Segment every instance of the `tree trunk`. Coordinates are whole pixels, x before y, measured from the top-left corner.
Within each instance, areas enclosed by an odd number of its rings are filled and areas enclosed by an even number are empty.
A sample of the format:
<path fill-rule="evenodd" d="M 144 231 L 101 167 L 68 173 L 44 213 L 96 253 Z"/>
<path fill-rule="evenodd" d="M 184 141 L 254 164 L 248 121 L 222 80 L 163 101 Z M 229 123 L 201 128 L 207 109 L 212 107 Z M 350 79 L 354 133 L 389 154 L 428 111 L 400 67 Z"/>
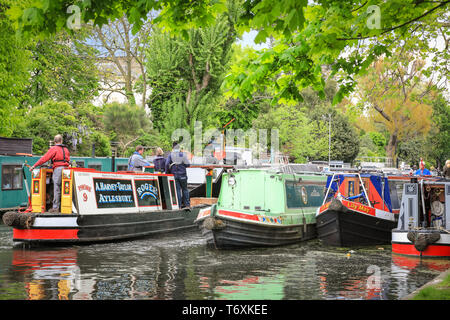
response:
<path fill-rule="evenodd" d="M 387 157 L 392 159 L 393 163 L 395 163 L 398 140 L 397 131 L 394 131 L 394 132 L 390 134 L 390 136 L 388 144 L 386 147 L 386 151 Z"/>

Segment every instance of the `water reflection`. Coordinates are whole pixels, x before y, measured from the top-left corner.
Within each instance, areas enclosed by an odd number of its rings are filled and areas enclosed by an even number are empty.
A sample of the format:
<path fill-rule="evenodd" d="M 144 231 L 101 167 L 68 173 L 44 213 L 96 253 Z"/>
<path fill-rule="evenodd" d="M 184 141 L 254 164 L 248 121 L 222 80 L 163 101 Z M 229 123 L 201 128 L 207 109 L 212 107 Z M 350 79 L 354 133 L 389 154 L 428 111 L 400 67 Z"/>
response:
<path fill-rule="evenodd" d="M 322 246 L 318 240 L 288 247 L 232 251 L 219 251 L 208 249 L 200 235 L 192 234 L 176 235 L 162 239 L 147 239 L 135 241 L 87 246 L 56 248 L 36 248 L 8 247 L 3 241 L 8 241 L 0 235 L 0 298 L 5 299 L 55 300 L 156 299 L 190 299 L 194 300 L 215 299 L 269 299 L 273 300 L 282 299 L 308 300 L 313 299 L 397 299 L 403 297 L 432 279 L 440 272 L 450 267 L 449 260 L 425 260 L 393 255 L 389 247 L 357 249 L 349 253 L 347 249 L 329 248 Z"/>

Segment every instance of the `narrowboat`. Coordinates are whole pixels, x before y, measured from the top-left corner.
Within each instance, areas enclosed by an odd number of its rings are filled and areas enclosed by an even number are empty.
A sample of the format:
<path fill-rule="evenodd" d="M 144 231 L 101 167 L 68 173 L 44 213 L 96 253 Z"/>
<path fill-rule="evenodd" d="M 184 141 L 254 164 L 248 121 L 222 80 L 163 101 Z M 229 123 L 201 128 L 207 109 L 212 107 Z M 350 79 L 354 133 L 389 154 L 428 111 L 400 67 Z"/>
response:
<path fill-rule="evenodd" d="M 26 208 L 28 205 L 28 195 L 27 188 L 29 188 L 31 177 L 29 170 L 23 170 L 23 164 L 34 165 L 40 158 L 40 156 L 24 155 L 0 155 L 0 183 L 1 187 L 0 198 L 0 216 L 7 211 L 16 210 L 20 208 Z M 80 157 L 72 156 L 71 161 L 72 167 L 94 169 L 100 171 L 112 172 L 113 171 L 127 171 L 128 163 L 128 158 L 115 158 L 115 162 L 109 157 Z"/>
<path fill-rule="evenodd" d="M 316 237 L 315 218 L 315 213 L 323 200 L 325 189 L 326 177 L 319 173 L 301 173 L 289 174 L 270 169 L 235 169 L 225 172 L 222 177 L 222 183 L 217 203 L 207 208 L 200 209 L 196 222 L 206 240 L 208 246 L 218 249 L 223 249 L 287 245 L 314 238 Z"/>
<path fill-rule="evenodd" d="M 79 168 L 69 168 L 63 169 L 62 177 L 61 208 L 60 213 L 48 213 L 53 197 L 51 179 L 52 169 L 44 168 L 33 169 L 31 175 L 30 206 L 25 210 L 8 211 L 2 217 L 4 224 L 13 227 L 13 241 L 17 242 L 54 244 L 59 243 L 88 243 L 129 239 L 191 229 L 195 231 L 194 221 L 200 209 L 208 206 L 203 204 L 185 209 L 180 208 L 176 193 L 174 175 L 149 173 L 121 172 L 104 172 L 93 169 Z"/>
<path fill-rule="evenodd" d="M 337 172 L 327 177 L 327 190 L 322 204 L 316 214 L 318 238 L 327 245 L 347 247 L 383 244 L 389 244 L 391 239 L 391 230 L 396 227 L 400 206 L 402 185 L 411 179 L 406 176 L 390 177 L 385 175 L 366 173 L 341 173 Z"/>
<path fill-rule="evenodd" d="M 418 181 L 415 179 L 404 185 L 400 212 L 397 227 L 392 230 L 392 253 L 397 254 L 421 257 L 450 257 L 450 180 L 443 179 L 435 181 L 422 180 Z"/>

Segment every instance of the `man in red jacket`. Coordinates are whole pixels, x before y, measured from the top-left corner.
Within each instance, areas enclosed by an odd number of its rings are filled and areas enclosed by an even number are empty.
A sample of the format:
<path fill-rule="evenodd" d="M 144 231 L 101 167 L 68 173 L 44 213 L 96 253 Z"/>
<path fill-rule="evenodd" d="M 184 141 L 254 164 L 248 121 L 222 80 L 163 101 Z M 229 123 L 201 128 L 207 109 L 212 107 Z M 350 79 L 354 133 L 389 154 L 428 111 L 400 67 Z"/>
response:
<path fill-rule="evenodd" d="M 60 211 L 61 193 L 62 171 L 64 167 L 69 167 L 70 163 L 70 154 L 67 146 L 62 144 L 63 140 L 61 135 L 57 134 L 54 139 L 55 145 L 48 150 L 46 154 L 37 161 L 30 169 L 31 171 L 36 167 L 41 165 L 50 160 L 52 161 L 53 174 L 52 176 L 54 187 L 54 195 L 52 209 L 49 210 L 49 212 L 55 213 Z"/>

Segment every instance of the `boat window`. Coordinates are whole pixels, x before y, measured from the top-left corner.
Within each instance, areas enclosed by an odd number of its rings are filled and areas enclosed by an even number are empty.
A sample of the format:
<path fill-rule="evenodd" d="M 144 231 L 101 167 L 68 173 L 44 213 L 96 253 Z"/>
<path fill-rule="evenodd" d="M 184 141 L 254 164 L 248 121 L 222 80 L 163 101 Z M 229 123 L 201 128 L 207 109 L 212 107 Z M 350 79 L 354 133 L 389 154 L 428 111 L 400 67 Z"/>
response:
<path fill-rule="evenodd" d="M 355 194 L 355 181 L 348 181 L 348 192 L 347 194 L 350 198 L 350 196 L 354 196 Z"/>
<path fill-rule="evenodd" d="M 392 209 L 399 209 L 400 207 L 403 190 L 403 183 L 405 182 L 399 181 L 388 181 L 389 186 Z"/>
<path fill-rule="evenodd" d="M 302 197 L 302 195 L 304 199 L 304 196 L 305 191 L 302 192 L 302 188 L 303 190 L 301 183 L 294 181 L 286 181 L 285 183 L 287 207 L 290 208 L 296 208 L 305 206 L 304 200 L 303 201 Z"/>
<path fill-rule="evenodd" d="M 116 168 L 117 168 L 116 171 L 126 171 L 128 170 L 128 166 L 127 164 L 125 165 L 117 165 Z"/>
<path fill-rule="evenodd" d="M 79 168 L 85 168 L 84 161 L 75 161 L 76 163 L 76 167 Z"/>
<path fill-rule="evenodd" d="M 101 171 L 102 167 L 102 165 L 100 164 L 88 164 L 88 168 L 95 169 L 93 170 Z"/>
<path fill-rule="evenodd" d="M 14 190 L 23 189 L 23 175 L 21 165 L 3 165 L 2 168 L 2 190 Z"/>

